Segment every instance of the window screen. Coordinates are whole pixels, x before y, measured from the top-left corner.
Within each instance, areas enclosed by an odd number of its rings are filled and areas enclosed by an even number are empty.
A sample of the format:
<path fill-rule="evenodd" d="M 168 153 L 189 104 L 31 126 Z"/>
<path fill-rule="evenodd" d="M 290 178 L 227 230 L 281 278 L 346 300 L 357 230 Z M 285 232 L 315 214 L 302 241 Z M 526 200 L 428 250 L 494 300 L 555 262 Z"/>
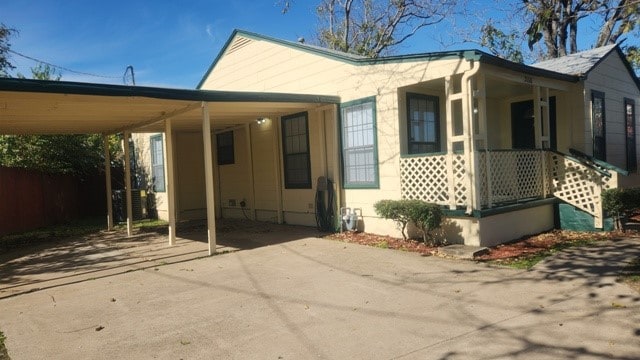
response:
<path fill-rule="evenodd" d="M 308 137 L 308 115 L 306 112 L 284 117 L 282 119 L 282 133 L 283 151 L 285 184 L 285 188 L 290 189 L 307 189 L 311 188 L 311 180 L 310 159 Z"/>
<path fill-rule="evenodd" d="M 162 135 L 155 135 L 150 138 L 151 157 L 152 173 L 153 190 L 157 192 L 165 192 L 164 160 L 163 149 L 163 140 Z"/>
<path fill-rule="evenodd" d="M 344 104 L 341 107 L 342 122 L 341 126 L 342 136 L 342 150 L 344 173 L 344 183 L 345 187 L 356 188 L 378 188 L 378 173 L 376 135 L 375 98 L 369 98 Z"/>

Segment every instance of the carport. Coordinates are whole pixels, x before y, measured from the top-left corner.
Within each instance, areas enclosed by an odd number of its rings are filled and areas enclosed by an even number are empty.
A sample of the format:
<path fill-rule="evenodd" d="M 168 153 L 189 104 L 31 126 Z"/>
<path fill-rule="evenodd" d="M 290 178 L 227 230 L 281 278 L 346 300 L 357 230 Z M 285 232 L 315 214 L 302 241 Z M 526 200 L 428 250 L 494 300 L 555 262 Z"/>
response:
<path fill-rule="evenodd" d="M 10 135 L 77 134 L 102 134 L 105 142 L 105 178 L 110 179 L 110 164 L 107 137 L 112 134 L 121 134 L 125 145 L 133 132 L 155 132 L 164 133 L 164 157 L 169 227 L 168 240 L 171 245 L 175 243 L 176 215 L 175 205 L 176 199 L 174 165 L 174 149 L 172 140 L 174 131 L 201 131 L 203 136 L 207 223 L 209 254 L 214 253 L 216 248 L 214 186 L 214 179 L 211 137 L 212 131 L 247 124 L 265 116 L 278 117 L 283 115 L 325 107 L 329 107 L 337 113 L 338 97 L 320 95 L 273 93 L 213 91 L 112 85 L 87 83 L 4 78 L 0 80 L 0 134 Z M 132 230 L 132 205 L 129 146 L 123 146 L 125 161 L 125 180 L 127 211 L 127 232 L 130 237 Z M 110 181 L 107 180 L 107 229 L 113 228 L 113 213 Z"/>

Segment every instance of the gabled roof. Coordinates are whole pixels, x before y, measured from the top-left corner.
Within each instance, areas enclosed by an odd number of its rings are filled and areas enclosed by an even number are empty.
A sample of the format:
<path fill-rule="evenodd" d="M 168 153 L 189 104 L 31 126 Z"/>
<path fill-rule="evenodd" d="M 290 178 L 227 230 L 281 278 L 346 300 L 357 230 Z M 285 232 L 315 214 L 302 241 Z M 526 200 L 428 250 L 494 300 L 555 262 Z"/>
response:
<path fill-rule="evenodd" d="M 580 79 L 572 75 L 512 62 L 478 50 L 472 49 L 412 54 L 372 58 L 365 57 L 311 45 L 279 39 L 251 32 L 235 29 L 197 86 L 198 90 L 202 86 L 219 61 L 225 54 L 243 46 L 252 40 L 266 41 L 337 61 L 348 63 L 355 66 L 405 62 L 430 61 L 444 59 L 462 59 L 490 64 L 533 75 L 557 79 L 567 81 L 576 82 Z"/>
<path fill-rule="evenodd" d="M 625 66 L 631 78 L 635 83 L 640 91 L 640 82 L 628 60 L 620 48 L 617 44 L 612 44 L 568 55 L 558 58 L 543 61 L 530 65 L 537 68 L 577 76 L 581 78 L 587 78 L 589 73 L 595 68 L 608 56 L 613 53 L 617 53 Z"/>
<path fill-rule="evenodd" d="M 564 56 L 563 57 L 551 59 L 532 64 L 531 66 L 552 71 L 579 76 L 585 76 L 611 52 L 616 48 L 615 44 L 605 46 Z"/>

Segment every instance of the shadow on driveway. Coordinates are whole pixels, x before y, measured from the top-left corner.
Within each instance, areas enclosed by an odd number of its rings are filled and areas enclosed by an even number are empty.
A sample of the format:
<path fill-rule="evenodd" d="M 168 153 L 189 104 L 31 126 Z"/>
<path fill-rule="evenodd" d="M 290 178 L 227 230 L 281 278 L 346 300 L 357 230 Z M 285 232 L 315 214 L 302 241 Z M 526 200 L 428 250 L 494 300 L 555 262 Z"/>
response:
<path fill-rule="evenodd" d="M 178 224 L 176 244 L 169 247 L 165 227 L 155 228 L 153 232 L 138 228 L 132 237 L 127 237 L 125 230 L 111 231 L 102 231 L 82 237 L 60 239 L 15 249 L 0 255 L 0 299 L 30 292 L 112 276 L 128 272 L 187 261 L 208 256 L 208 248 L 205 222 L 198 221 Z M 221 253 L 249 249 L 281 243 L 321 234 L 313 228 L 282 225 L 242 220 L 217 220 L 217 252 Z"/>

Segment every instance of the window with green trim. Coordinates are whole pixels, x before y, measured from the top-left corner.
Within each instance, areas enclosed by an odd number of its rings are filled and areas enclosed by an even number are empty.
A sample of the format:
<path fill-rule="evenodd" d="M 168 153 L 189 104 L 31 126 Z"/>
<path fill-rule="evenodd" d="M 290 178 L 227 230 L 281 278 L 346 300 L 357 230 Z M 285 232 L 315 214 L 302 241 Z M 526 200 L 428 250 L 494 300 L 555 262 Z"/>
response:
<path fill-rule="evenodd" d="M 606 129 L 605 122 L 606 124 L 605 111 L 605 94 L 602 92 L 593 90 L 592 93 L 592 120 L 593 142 L 593 157 L 606 162 Z"/>
<path fill-rule="evenodd" d="M 311 178 L 310 159 L 308 135 L 308 114 L 305 112 L 288 116 L 282 118 L 282 131 L 283 153 L 284 166 L 285 188 L 290 189 L 311 189 Z"/>
<path fill-rule="evenodd" d="M 437 152 L 441 151 L 440 144 L 439 98 L 435 96 L 430 96 L 421 94 L 407 93 L 407 113 L 408 139 L 408 150 L 409 154 L 420 154 Z"/>
<path fill-rule="evenodd" d="M 155 135 L 150 137 L 151 161 L 152 178 L 152 182 L 153 190 L 157 192 L 165 192 L 165 183 L 164 164 L 163 143 L 163 139 L 162 135 Z"/>
<path fill-rule="evenodd" d="M 364 99 L 358 100 L 346 103 L 341 105 L 341 132 L 344 186 L 347 188 L 379 188 L 376 125 L 376 114 L 375 97 L 371 97 Z"/>

